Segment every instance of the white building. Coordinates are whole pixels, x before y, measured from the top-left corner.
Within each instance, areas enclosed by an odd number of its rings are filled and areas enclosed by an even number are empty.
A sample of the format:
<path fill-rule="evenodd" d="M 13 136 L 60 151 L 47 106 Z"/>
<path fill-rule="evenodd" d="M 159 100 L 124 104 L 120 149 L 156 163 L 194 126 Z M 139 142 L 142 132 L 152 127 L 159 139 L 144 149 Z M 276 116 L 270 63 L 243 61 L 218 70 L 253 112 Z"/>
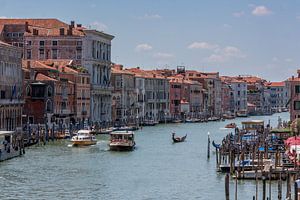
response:
<path fill-rule="evenodd" d="M 230 83 L 233 95 L 234 103 L 234 110 L 235 114 L 238 113 L 247 113 L 247 83 L 243 81 L 239 80 L 232 79 Z"/>
<path fill-rule="evenodd" d="M 95 30 L 89 30 L 84 30 L 85 36 L 83 39 L 83 46 L 82 65 L 87 68 L 91 76 L 91 118 L 92 122 L 102 123 L 111 121 L 111 110 L 112 88 L 110 85 L 111 73 L 111 41 L 114 37 L 114 36 Z"/>

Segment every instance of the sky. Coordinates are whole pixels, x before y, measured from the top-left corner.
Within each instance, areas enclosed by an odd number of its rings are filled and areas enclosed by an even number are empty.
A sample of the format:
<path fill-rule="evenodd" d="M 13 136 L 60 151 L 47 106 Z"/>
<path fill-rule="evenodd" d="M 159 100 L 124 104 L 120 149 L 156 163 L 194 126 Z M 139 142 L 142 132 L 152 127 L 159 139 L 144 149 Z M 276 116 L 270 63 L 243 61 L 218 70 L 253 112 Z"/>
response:
<path fill-rule="evenodd" d="M 180 65 L 190 69 L 208 72 L 219 71 L 221 75 L 256 75 L 271 81 L 281 81 L 296 74 L 300 61 L 300 44 L 299 40 L 300 34 L 300 1 L 294 0 L 265 0 L 257 1 L 235 0 L 117 0 L 34 0 L 0 0 L 0 18 L 57 18 L 67 23 L 72 20 L 89 28 L 94 28 L 116 36 L 112 42 L 112 62 L 122 64 L 126 67 L 139 67 L 147 69 L 166 68 L 175 69 Z"/>

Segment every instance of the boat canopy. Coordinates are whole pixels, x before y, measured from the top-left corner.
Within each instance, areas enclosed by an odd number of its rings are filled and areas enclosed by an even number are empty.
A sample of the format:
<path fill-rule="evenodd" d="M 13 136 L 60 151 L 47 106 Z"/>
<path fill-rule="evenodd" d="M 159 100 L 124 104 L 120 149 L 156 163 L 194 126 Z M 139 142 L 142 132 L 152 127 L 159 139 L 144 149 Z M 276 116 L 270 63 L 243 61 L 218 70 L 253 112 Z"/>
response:
<path fill-rule="evenodd" d="M 284 141 L 286 146 L 296 145 L 300 145 L 300 136 L 296 136 L 298 137 L 291 137 Z"/>
<path fill-rule="evenodd" d="M 0 131 L 0 136 L 11 135 L 16 134 L 16 132 L 14 131 Z"/>
<path fill-rule="evenodd" d="M 81 134 L 90 134 L 92 132 L 89 130 L 80 130 L 76 133 Z"/>

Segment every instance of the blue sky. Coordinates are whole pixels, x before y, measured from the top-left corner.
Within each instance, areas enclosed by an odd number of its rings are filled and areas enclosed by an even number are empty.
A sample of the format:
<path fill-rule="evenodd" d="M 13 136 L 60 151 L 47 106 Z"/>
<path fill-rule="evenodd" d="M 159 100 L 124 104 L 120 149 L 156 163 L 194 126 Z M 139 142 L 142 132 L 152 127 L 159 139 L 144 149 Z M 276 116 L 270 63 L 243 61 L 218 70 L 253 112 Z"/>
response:
<path fill-rule="evenodd" d="M 300 33 L 300 1 L 292 0 L 288 1 L 276 0 L 251 1 L 241 0 L 128 0 L 53 0 L 49 1 L 39 0 L 0 0 L 0 17 L 15 18 L 57 18 L 68 23 L 73 20 L 86 26 L 102 30 L 115 36 L 112 48 L 112 61 L 128 67 L 134 67 L 139 66 L 147 69 L 168 67 L 174 69 L 178 65 L 184 65 L 189 69 L 204 71 L 218 71 L 223 75 L 249 74 L 262 76 L 268 80 L 275 81 L 283 80 L 295 73 L 300 63 L 300 45 L 299 41 Z"/>

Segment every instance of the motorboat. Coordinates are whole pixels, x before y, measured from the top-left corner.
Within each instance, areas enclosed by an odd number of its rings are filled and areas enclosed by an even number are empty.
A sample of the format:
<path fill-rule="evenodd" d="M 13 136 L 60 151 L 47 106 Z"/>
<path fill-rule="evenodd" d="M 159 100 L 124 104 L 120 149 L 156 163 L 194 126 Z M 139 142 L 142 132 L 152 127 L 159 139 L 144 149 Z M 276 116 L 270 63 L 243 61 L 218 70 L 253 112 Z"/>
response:
<path fill-rule="evenodd" d="M 97 142 L 97 140 L 94 135 L 92 135 L 90 130 L 79 130 L 71 139 L 71 143 L 72 141 L 73 146 L 82 146 L 95 145 Z"/>
<path fill-rule="evenodd" d="M 134 132 L 132 131 L 116 131 L 110 133 L 110 142 L 109 144 L 110 150 L 115 151 L 129 151 L 134 149 L 136 144 L 134 140 Z"/>
<path fill-rule="evenodd" d="M 232 123 L 228 124 L 224 127 L 230 129 L 236 128 L 236 124 L 235 123 Z"/>

